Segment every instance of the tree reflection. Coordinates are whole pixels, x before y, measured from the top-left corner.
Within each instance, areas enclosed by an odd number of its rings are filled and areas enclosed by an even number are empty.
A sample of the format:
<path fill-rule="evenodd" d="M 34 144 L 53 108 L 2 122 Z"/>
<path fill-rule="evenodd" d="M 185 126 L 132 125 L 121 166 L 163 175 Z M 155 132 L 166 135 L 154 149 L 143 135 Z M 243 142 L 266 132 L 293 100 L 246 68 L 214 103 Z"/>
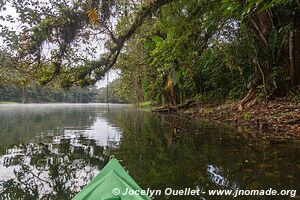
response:
<path fill-rule="evenodd" d="M 171 188 L 178 189 L 191 188 L 218 189 L 269 189 L 270 187 L 278 189 L 295 189 L 299 186 L 300 180 L 296 174 L 298 170 L 294 163 L 295 155 L 300 155 L 300 149 L 291 146 L 287 147 L 276 147 L 268 146 L 261 148 L 255 148 L 247 145 L 247 140 L 239 137 L 229 129 L 215 127 L 203 122 L 196 122 L 189 119 L 171 115 L 154 115 L 150 113 L 146 113 L 134 111 L 124 113 L 116 112 L 109 115 L 110 120 L 121 128 L 123 135 L 118 149 L 111 149 L 111 153 L 115 155 L 122 160 L 124 165 L 135 179 L 141 184 L 143 188 L 160 189 Z M 217 196 L 213 197 L 206 194 L 199 197 L 190 197 L 175 196 L 171 197 L 163 196 L 156 197 L 157 200 L 164 200 L 168 198 L 173 200 L 192 199 L 221 199 Z M 251 197 L 248 199 L 268 199 L 268 197 Z M 222 197 L 222 199 L 232 199 L 232 197 Z M 288 179 L 287 173 L 293 174 Z M 235 199 L 245 199 L 245 197 L 238 197 Z M 282 163 L 282 158 L 285 158 L 285 164 Z"/>
<path fill-rule="evenodd" d="M 60 105 L 28 105 L 20 106 L 16 105 L 15 107 L 2 109 L 0 115 L 0 199 L 11 200 L 26 199 L 60 199 L 64 200 L 71 199 L 88 181 L 94 177 L 107 161 L 107 157 L 105 154 L 105 144 L 110 145 L 105 137 L 110 134 L 102 131 L 109 131 L 109 123 L 101 116 L 106 112 L 105 107 L 78 105 L 68 105 L 64 106 Z M 102 139 L 106 141 L 99 141 Z"/>
<path fill-rule="evenodd" d="M 17 143 L 27 143 L 38 134 L 43 136 L 44 141 L 48 135 L 60 135 L 64 134 L 65 128 L 70 128 L 80 130 L 84 130 L 91 127 L 95 122 L 96 118 L 97 120 L 96 112 L 92 112 L 93 108 L 76 107 L 48 108 L 40 107 L 42 108 L 31 106 L 33 107 L 17 108 L 5 110 L 0 110 L 0 155 L 4 153 L 6 148 L 8 148 Z"/>
<path fill-rule="evenodd" d="M 23 126 L 24 132 L 36 131 L 40 133 L 28 142 L 23 141 L 2 151 L 4 156 L 0 157 L 0 175 L 4 177 L 0 184 L 0 199 L 59 199 L 64 200 L 71 199 L 108 161 L 107 157 L 112 154 L 119 158 L 132 177 L 144 188 L 159 189 L 171 188 L 176 189 L 192 188 L 197 189 L 269 189 L 295 189 L 299 188 L 299 183 L 300 149 L 293 146 L 276 146 L 266 145 L 259 148 L 247 145 L 247 140 L 233 134 L 231 130 L 223 127 L 215 127 L 203 122 L 198 122 L 172 115 L 155 115 L 151 113 L 118 109 L 110 109 L 110 112 L 95 111 L 91 109 L 86 110 L 57 112 L 53 117 L 44 113 L 44 120 L 40 121 L 36 124 L 32 121 L 26 121 L 32 125 L 27 129 Z M 101 141 L 88 137 L 84 130 L 93 129 L 100 119 L 100 129 L 97 133 L 92 132 L 98 136 L 108 135 L 109 130 L 115 133 L 120 130 L 122 134 L 121 139 L 110 141 L 104 138 L 106 142 L 101 146 Z M 159 196 L 154 199 L 158 200 L 164 200 L 168 198 L 173 200 L 194 199 L 219 199 L 221 198 L 204 195 L 192 197 L 172 196 L 174 197 Z M 67 134 L 60 128 L 70 127 Z M 42 128 L 47 122 L 52 120 L 47 127 Z M 21 129 L 17 129 L 16 133 L 21 134 Z M 119 127 L 117 129 L 108 129 L 112 127 Z M 235 199 L 244 199 L 244 197 L 238 197 Z M 261 197 L 257 199 L 269 199 Z"/>
<path fill-rule="evenodd" d="M 0 182 L 0 187 L 1 199 L 13 199 L 11 200 L 22 199 L 71 199 L 74 195 L 83 186 L 92 179 L 95 174 L 104 166 L 107 161 L 107 158 L 104 154 L 104 147 L 96 146 L 95 140 L 85 139 L 81 136 L 78 138 L 79 144 L 86 143 L 80 146 L 75 146 L 71 144 L 71 139 L 61 138 L 61 142 L 57 144 L 49 143 L 32 143 L 25 145 L 17 146 L 7 151 L 11 153 L 3 157 L 3 165 L 6 169 L 13 168 L 13 176 L 7 180 Z"/>

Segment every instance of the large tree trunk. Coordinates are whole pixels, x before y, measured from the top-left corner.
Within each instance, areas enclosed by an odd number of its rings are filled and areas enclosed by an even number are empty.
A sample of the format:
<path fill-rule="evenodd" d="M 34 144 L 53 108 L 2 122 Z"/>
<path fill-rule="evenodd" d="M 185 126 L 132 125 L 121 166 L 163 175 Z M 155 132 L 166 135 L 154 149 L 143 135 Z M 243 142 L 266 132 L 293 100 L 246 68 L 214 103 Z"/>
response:
<path fill-rule="evenodd" d="M 268 37 L 270 33 L 272 30 L 273 24 L 273 20 L 271 15 L 269 11 L 265 11 L 263 12 L 254 14 L 248 17 L 248 26 L 249 30 L 255 38 L 255 39 L 261 43 L 260 47 L 261 46 L 263 46 L 267 51 L 268 47 Z"/>
<path fill-rule="evenodd" d="M 300 85 L 300 14 L 299 12 L 295 15 L 294 19 L 294 23 L 295 29 L 293 32 L 293 41 L 292 39 L 290 48 L 294 48 L 290 50 L 293 54 L 291 55 L 293 63 L 293 73 L 294 71 L 292 82 L 293 80 L 293 85 Z"/>
<path fill-rule="evenodd" d="M 235 105 L 234 104 L 234 109 L 243 110 L 250 107 L 257 102 L 255 98 L 256 98 L 257 94 L 257 87 L 262 81 L 260 73 L 259 75 L 259 71 L 258 67 L 256 67 L 255 74 L 254 78 L 249 85 L 249 90 L 246 96 L 239 102 Z"/>
<path fill-rule="evenodd" d="M 288 9 L 292 10 L 294 8 L 276 8 L 271 10 L 255 13 L 247 18 L 247 26 L 255 41 L 254 44 L 257 54 L 255 59 L 259 63 L 254 67 L 258 67 L 261 73 L 256 73 L 255 78 L 255 84 L 252 84 L 247 95 L 240 103 L 239 108 L 241 108 L 253 101 L 256 95 L 256 87 L 263 84 L 267 87 L 268 96 L 276 97 L 286 95 L 289 89 L 300 84 L 300 9 L 291 14 L 291 12 L 287 12 L 283 9 Z M 292 25 L 292 28 L 288 28 L 288 25 Z M 276 83 L 277 84 L 274 85 L 274 78 Z"/>

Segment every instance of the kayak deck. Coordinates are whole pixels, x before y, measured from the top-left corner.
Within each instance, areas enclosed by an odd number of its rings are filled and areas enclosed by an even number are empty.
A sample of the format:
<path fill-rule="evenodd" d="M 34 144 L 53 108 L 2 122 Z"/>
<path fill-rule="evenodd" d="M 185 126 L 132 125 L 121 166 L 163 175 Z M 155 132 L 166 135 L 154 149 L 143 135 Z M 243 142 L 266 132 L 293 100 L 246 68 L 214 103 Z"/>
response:
<path fill-rule="evenodd" d="M 141 187 L 131 178 L 121 165 L 117 159 L 111 159 L 107 164 L 94 179 L 83 188 L 72 200 L 150 200 L 149 196 L 143 195 L 131 195 L 127 194 L 129 190 L 136 191 L 142 191 Z"/>

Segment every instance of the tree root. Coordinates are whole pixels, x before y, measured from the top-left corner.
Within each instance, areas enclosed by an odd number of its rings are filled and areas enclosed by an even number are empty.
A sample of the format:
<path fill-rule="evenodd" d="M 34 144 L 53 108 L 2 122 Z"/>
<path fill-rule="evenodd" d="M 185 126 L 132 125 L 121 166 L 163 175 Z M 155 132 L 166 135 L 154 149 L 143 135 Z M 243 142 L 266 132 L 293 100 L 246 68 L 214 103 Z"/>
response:
<path fill-rule="evenodd" d="M 246 96 L 241 101 L 234 105 L 233 109 L 241 111 L 245 109 L 247 109 L 256 104 L 258 100 L 257 95 L 256 97 L 257 91 L 256 93 L 256 88 L 251 88 L 253 89 L 250 89 Z"/>

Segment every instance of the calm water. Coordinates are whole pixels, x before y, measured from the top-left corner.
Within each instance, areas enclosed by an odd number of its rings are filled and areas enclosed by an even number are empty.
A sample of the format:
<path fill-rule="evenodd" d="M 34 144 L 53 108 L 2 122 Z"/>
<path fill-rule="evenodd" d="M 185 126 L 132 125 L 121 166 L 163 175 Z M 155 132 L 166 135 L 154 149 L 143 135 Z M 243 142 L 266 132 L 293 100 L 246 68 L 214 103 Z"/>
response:
<path fill-rule="evenodd" d="M 139 111 L 120 105 L 110 106 L 109 113 L 106 105 L 96 104 L 86 105 L 56 104 L 48 105 L 0 105 L 0 199 L 24 199 L 28 200 L 41 199 L 59 199 L 64 200 L 71 199 L 88 181 L 92 179 L 107 162 L 110 155 L 114 155 L 119 159 L 130 174 L 143 188 L 160 189 L 170 188 L 177 189 L 189 188 L 218 189 L 270 189 L 297 189 L 300 193 L 300 142 L 294 141 L 289 142 L 256 140 L 250 135 L 244 135 L 238 134 L 225 127 L 215 127 L 206 123 L 178 117 L 173 115 L 157 115 L 152 113 Z M 191 200 L 196 199 L 227 199 L 223 197 L 203 196 L 199 197 L 174 197 L 159 196 L 154 199 L 160 200 L 169 199 Z M 272 199 L 269 197 L 252 197 L 248 199 Z M 290 199 L 287 197 L 278 197 L 273 199 Z M 246 199 L 244 196 L 234 199 Z"/>

